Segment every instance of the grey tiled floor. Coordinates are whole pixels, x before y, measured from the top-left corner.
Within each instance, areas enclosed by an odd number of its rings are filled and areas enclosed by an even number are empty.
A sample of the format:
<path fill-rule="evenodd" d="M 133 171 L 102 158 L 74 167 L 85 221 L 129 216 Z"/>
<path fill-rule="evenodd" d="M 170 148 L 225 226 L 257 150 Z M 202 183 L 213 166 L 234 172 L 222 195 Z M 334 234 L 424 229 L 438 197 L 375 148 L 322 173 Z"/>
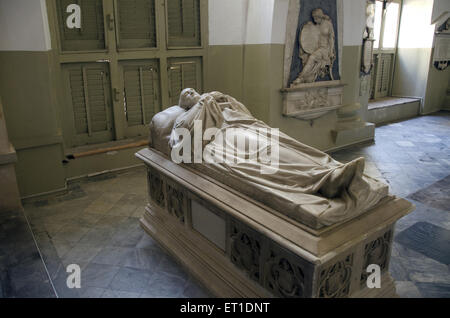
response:
<path fill-rule="evenodd" d="M 150 238 L 139 226 L 139 218 L 142 214 L 146 199 L 146 182 L 144 169 L 138 169 L 125 173 L 94 178 L 87 181 L 71 183 L 69 194 L 25 205 L 25 213 L 11 213 L 0 215 L 0 297 L 210 297 L 209 293 L 205 290 Z M 450 205 L 440 190 L 449 191 L 450 185 L 444 180 L 450 173 L 450 113 L 441 113 L 376 128 L 376 144 L 358 147 L 334 153 L 333 157 L 341 161 L 347 161 L 363 155 L 367 161 L 366 170 L 373 175 L 385 179 L 389 184 L 393 193 L 407 198 L 418 207 L 415 211 L 398 222 L 396 234 L 409 229 L 418 222 L 427 222 L 450 231 Z M 450 281 L 449 264 L 444 264 L 394 240 L 390 272 L 396 281 L 398 294 L 403 297 L 450 297 Z M 68 289 L 66 285 L 66 266 L 75 263 L 82 267 L 82 290 Z M 29 229 L 27 221 L 30 225 L 38 250 Z"/>
<path fill-rule="evenodd" d="M 450 112 L 441 112 L 434 115 L 420 117 L 401 122 L 378 127 L 376 131 L 376 141 L 374 145 L 358 147 L 350 150 L 345 150 L 332 154 L 337 160 L 348 161 L 360 156 L 366 157 L 368 170 L 377 176 L 385 179 L 389 185 L 391 193 L 404 197 L 416 205 L 416 210 L 399 221 L 396 227 L 396 236 L 419 222 L 426 222 L 444 229 L 445 237 L 434 237 L 438 233 L 425 233 L 438 242 L 444 240 L 441 245 L 449 247 L 440 251 L 443 260 L 450 257 L 450 240 L 448 236 L 450 231 L 450 184 L 448 176 L 450 175 Z M 442 263 L 419 252 L 414 246 L 414 241 L 407 245 L 402 244 L 394 238 L 394 242 L 390 268 L 390 273 L 396 281 L 397 291 L 401 297 L 450 297 L 450 264 Z"/>
<path fill-rule="evenodd" d="M 25 205 L 25 214 L 29 222 L 54 287 L 54 294 L 58 297 L 104 297 L 108 298 L 121 297 L 210 297 L 209 293 L 205 290 L 144 232 L 139 224 L 139 219 L 143 214 L 146 201 L 146 173 L 143 167 L 132 171 L 115 175 L 103 176 L 85 181 L 70 184 L 70 192 L 65 195 Z M 66 267 L 70 264 L 78 264 L 81 268 L 81 289 L 68 289 L 66 282 L 67 278 Z"/>

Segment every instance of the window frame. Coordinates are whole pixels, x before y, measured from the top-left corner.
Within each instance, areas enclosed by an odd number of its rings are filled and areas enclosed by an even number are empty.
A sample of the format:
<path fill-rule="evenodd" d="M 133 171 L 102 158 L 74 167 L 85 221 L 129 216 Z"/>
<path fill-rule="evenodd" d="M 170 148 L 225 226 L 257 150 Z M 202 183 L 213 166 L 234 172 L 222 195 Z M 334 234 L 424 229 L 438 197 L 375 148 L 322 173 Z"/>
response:
<path fill-rule="evenodd" d="M 123 96 L 124 85 L 122 79 L 120 63 L 124 61 L 131 61 L 144 60 L 151 61 L 155 60 L 159 63 L 158 67 L 160 80 L 160 110 L 173 106 L 170 102 L 169 91 L 168 65 L 171 58 L 183 58 L 196 57 L 201 58 L 201 84 L 205 83 L 207 71 L 208 37 L 208 0 L 200 0 L 200 18 L 201 46 L 195 47 L 173 49 L 168 47 L 167 40 L 165 0 L 155 0 L 156 30 L 157 48 L 119 49 L 117 39 L 118 33 L 117 0 L 102 0 L 105 35 L 105 50 L 98 51 L 62 51 L 57 6 L 56 0 L 46 0 L 52 46 L 52 56 L 53 74 L 52 78 L 56 103 L 62 105 L 57 109 L 65 148 L 74 148 L 72 135 L 73 125 L 69 119 L 73 114 L 68 113 L 67 102 L 62 81 L 62 69 L 64 64 L 70 63 L 109 62 L 109 73 L 111 88 L 113 137 L 109 142 L 118 141 L 129 138 L 148 135 L 148 129 L 129 129 L 124 111 Z M 109 29 L 106 20 L 110 17 L 114 18 L 112 29 Z M 114 91 L 119 92 L 119 96 L 114 96 Z"/>
<path fill-rule="evenodd" d="M 378 48 L 373 48 L 373 58 L 375 67 L 372 71 L 371 78 L 371 93 L 369 99 L 372 100 L 379 98 L 390 96 L 392 93 L 392 89 L 397 53 L 398 43 L 403 1 L 401 0 L 375 0 L 375 3 L 379 2 L 387 4 L 390 3 L 399 3 L 398 22 L 395 38 L 395 48 L 383 48 L 387 9 L 383 4 L 383 10 L 381 16 L 381 23 L 380 32 L 378 35 Z M 382 75 L 384 71 L 382 68 L 383 64 L 381 62 L 385 55 L 391 55 L 390 68 L 388 72 L 389 76 L 387 91 L 382 91 L 377 77 Z"/>

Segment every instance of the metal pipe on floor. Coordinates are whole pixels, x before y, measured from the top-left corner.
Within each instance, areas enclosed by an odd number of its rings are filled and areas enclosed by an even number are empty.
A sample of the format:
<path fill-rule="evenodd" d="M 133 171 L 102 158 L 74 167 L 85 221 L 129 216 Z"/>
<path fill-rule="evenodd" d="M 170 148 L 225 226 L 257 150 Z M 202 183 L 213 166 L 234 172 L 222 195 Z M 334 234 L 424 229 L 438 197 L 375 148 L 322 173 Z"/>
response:
<path fill-rule="evenodd" d="M 148 145 L 148 141 L 147 140 L 143 140 L 143 141 L 136 142 L 123 145 L 119 146 L 110 147 L 99 149 L 91 150 L 89 151 L 76 153 L 67 155 L 66 158 L 69 160 L 74 160 L 78 158 L 87 157 L 110 152 L 115 151 L 127 149 L 144 146 Z"/>

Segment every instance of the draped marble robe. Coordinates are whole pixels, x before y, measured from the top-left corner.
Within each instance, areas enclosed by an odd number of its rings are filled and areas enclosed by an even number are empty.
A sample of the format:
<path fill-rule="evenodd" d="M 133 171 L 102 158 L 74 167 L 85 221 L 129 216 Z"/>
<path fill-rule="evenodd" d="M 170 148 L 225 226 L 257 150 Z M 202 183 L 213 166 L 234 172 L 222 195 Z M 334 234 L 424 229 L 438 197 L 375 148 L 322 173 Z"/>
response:
<path fill-rule="evenodd" d="M 261 129 L 271 129 L 268 125 L 254 118 L 245 106 L 229 96 L 218 92 L 203 94 L 197 104 L 186 110 L 176 106 L 156 115 L 151 124 L 151 145 L 170 157 L 172 149 L 179 147 L 182 140 L 176 128 L 184 128 L 190 131 L 193 137 L 195 120 L 202 121 L 202 132 L 209 128 L 217 128 L 217 135 L 225 136 L 225 140 L 216 136 L 210 141 L 203 141 L 202 150 L 217 161 L 191 165 L 196 169 L 293 219 L 313 228 L 319 228 L 352 219 L 371 208 L 388 195 L 388 186 L 377 180 L 364 174 L 364 158 L 359 158 L 345 164 L 338 162 L 325 153 L 301 143 L 281 132 L 277 133 L 279 153 L 278 169 L 274 173 L 268 174 L 260 173 L 266 168 L 271 169 L 270 163 L 266 163 L 256 159 L 232 162 L 222 160 L 228 156 L 232 156 L 249 149 L 240 149 L 241 145 L 234 143 L 235 134 L 231 128 L 238 128 L 237 134 L 244 134 L 248 140 L 258 138 L 257 154 L 266 154 L 270 152 L 271 140 L 263 140 L 269 136 L 261 134 Z M 171 124 L 174 128 L 169 132 Z"/>

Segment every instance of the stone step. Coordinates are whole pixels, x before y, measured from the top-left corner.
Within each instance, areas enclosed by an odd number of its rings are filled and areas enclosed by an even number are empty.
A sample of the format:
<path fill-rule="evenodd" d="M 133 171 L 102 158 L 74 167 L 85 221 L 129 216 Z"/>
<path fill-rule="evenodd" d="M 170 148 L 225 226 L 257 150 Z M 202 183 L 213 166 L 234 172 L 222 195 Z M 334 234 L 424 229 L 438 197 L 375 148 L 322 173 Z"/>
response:
<path fill-rule="evenodd" d="M 368 116 L 367 121 L 378 125 L 384 124 L 390 122 L 401 120 L 418 116 L 420 112 L 420 99 L 404 98 L 385 98 L 369 102 L 368 112 Z"/>

